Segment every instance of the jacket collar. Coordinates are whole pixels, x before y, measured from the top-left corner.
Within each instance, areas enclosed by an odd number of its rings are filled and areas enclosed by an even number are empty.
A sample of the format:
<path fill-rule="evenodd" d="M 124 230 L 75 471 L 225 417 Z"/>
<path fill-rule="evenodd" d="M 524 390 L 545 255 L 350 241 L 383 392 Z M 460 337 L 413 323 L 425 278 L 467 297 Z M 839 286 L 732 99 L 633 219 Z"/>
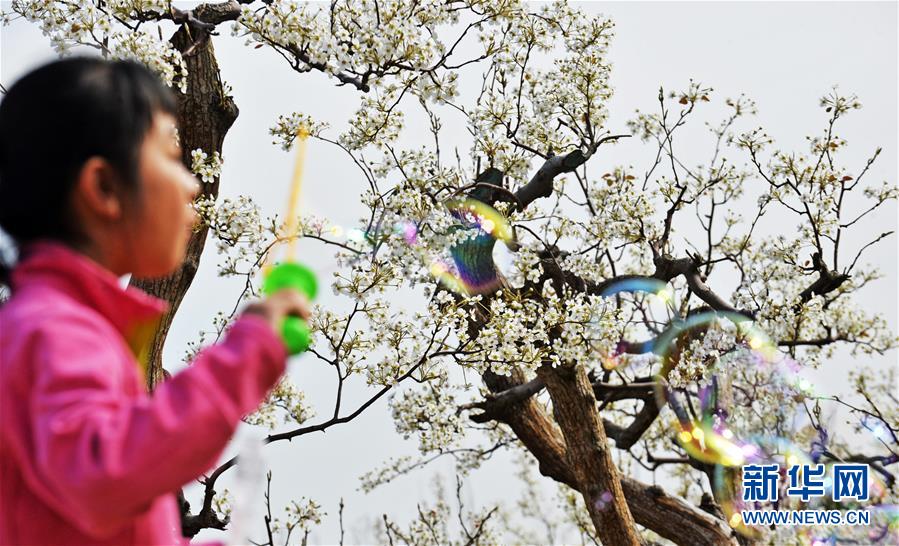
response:
<path fill-rule="evenodd" d="M 96 311 L 106 318 L 126 339 L 134 336 L 136 330 L 143 330 L 148 323 L 155 323 L 167 307 L 166 302 L 151 296 L 134 287 L 123 288 L 114 274 L 86 256 L 58 242 L 44 240 L 24 245 L 19 262 L 11 276 L 12 293 L 32 285 L 49 285 Z"/>

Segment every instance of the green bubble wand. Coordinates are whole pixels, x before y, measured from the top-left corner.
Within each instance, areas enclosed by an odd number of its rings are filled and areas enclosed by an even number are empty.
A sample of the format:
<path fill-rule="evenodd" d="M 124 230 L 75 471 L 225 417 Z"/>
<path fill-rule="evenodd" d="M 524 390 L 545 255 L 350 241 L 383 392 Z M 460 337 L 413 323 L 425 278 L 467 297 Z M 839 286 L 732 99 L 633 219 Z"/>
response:
<path fill-rule="evenodd" d="M 283 289 L 294 289 L 304 294 L 310 301 L 315 299 L 318 288 L 317 280 L 311 269 L 295 261 L 296 242 L 299 237 L 298 228 L 298 211 L 306 149 L 306 142 L 310 134 L 307 128 L 301 125 L 296 134 L 297 143 L 295 163 L 290 191 L 285 228 L 282 236 L 278 240 L 286 238 L 288 243 L 284 261 L 271 265 L 267 262 L 271 255 L 270 251 L 263 269 L 262 293 L 269 295 Z M 309 325 L 302 318 L 289 316 L 284 319 L 281 329 L 281 335 L 290 355 L 295 355 L 307 350 L 310 344 L 311 336 Z"/>

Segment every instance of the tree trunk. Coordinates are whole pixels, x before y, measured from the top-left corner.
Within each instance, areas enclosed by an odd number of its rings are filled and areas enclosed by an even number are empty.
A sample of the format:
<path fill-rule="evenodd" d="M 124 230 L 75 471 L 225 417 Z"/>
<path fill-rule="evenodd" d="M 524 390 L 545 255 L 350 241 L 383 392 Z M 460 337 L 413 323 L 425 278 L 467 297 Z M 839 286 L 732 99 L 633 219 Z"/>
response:
<path fill-rule="evenodd" d="M 566 459 L 577 488 L 583 497 L 599 538 L 605 544 L 615 546 L 639 546 L 641 542 L 636 530 L 635 523 L 624 496 L 617 468 L 612 459 L 609 444 L 596 407 L 596 401 L 593 390 L 583 366 L 566 367 L 562 366 L 555 367 L 545 364 L 538 369 L 538 375 L 544 382 L 552 400 L 554 415 L 564 437 L 566 446 Z"/>
<path fill-rule="evenodd" d="M 179 94 L 178 114 L 179 134 L 185 164 L 191 165 L 190 151 L 200 148 L 210 155 L 215 151 L 221 153 L 225 135 L 237 117 L 239 110 L 230 96 L 225 96 L 211 39 L 203 36 L 191 35 L 184 26 L 169 41 L 184 54 L 188 70 L 187 94 Z M 132 284 L 152 295 L 167 301 L 170 307 L 161 320 L 150 346 L 147 370 L 148 388 L 152 390 L 163 378 L 162 355 L 165 340 L 175 314 L 197 271 L 206 240 L 208 228 L 203 225 L 190 239 L 185 260 L 175 273 L 162 279 L 133 279 Z M 201 197 L 217 198 L 220 181 L 216 178 L 213 183 L 203 183 Z"/>
<path fill-rule="evenodd" d="M 636 522 L 680 546 L 739 546 L 733 530 L 722 520 L 707 513 L 679 498 L 668 494 L 660 487 L 646 484 L 625 476 L 620 479 L 625 499 Z M 500 412 L 496 418 L 510 426 L 517 437 L 537 460 L 541 474 L 578 490 L 577 482 L 567 462 L 565 442 L 559 429 L 535 397 L 529 397 Z M 488 371 L 483 376 L 485 383 L 492 392 L 498 393 L 525 383 L 525 376 L 518 370 L 513 370 L 510 377 L 496 375 Z"/>

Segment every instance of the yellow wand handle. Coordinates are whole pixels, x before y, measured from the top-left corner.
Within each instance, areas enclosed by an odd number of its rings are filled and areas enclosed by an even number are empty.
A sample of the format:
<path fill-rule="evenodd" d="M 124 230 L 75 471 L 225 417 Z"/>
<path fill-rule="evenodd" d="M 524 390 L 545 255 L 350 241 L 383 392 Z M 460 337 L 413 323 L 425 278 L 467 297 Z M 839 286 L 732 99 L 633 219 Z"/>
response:
<path fill-rule="evenodd" d="M 298 212 L 307 139 L 310 133 L 303 125 L 296 134 L 298 139 L 295 164 L 291 186 L 285 229 L 281 236 L 288 238 L 288 247 L 284 262 L 272 267 L 268 263 L 268 255 L 263 269 L 264 277 L 262 289 L 264 293 L 270 294 L 286 288 L 296 289 L 307 296 L 312 301 L 317 293 L 317 282 L 313 272 L 309 268 L 294 262 L 296 242 L 299 235 L 297 226 L 298 220 Z M 306 322 L 298 317 L 285 317 L 281 330 L 282 337 L 291 355 L 306 351 L 311 340 L 310 330 Z"/>
<path fill-rule="evenodd" d="M 293 261 L 295 255 L 296 241 L 298 237 L 297 229 L 298 211 L 302 185 L 302 178 L 305 160 L 307 139 L 310 133 L 305 126 L 301 126 L 297 133 L 297 143 L 296 156 L 289 199 L 286 222 L 286 233 L 289 238 L 287 252 L 285 258 L 287 262 Z"/>

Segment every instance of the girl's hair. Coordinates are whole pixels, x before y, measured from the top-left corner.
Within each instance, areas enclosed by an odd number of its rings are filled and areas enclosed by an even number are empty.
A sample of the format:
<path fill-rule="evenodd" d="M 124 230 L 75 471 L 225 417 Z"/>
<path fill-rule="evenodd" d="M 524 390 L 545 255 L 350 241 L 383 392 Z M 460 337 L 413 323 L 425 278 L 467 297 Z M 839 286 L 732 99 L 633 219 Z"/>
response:
<path fill-rule="evenodd" d="M 18 247 L 33 240 L 48 238 L 70 243 L 77 240 L 79 231 L 70 214 L 70 199 L 75 180 L 83 164 L 91 157 L 98 156 L 107 160 L 117 172 L 124 187 L 130 191 L 138 188 L 138 164 L 141 145 L 157 112 L 176 113 L 176 102 L 172 93 L 143 65 L 130 61 L 110 61 L 88 57 L 76 57 L 49 63 L 25 75 L 10 88 L 0 103 L 0 225 Z M 0 263 L 0 282 L 6 282 L 7 267 Z"/>

